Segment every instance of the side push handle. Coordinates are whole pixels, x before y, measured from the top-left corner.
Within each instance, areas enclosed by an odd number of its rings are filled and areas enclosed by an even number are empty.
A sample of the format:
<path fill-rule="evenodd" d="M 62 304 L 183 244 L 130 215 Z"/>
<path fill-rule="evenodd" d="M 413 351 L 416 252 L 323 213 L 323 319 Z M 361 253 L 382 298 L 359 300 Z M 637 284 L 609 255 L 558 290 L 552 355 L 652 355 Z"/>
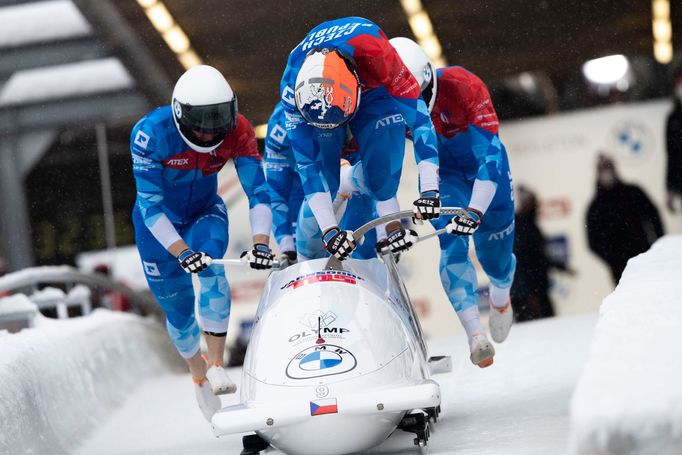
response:
<path fill-rule="evenodd" d="M 353 237 L 355 241 L 361 243 L 366 233 L 380 225 L 393 221 L 402 219 L 413 218 L 413 211 L 406 210 L 383 216 L 375 219 L 357 228 L 353 233 Z M 460 207 L 443 207 L 439 210 L 441 215 L 462 215 L 467 213 L 467 211 Z"/>
<path fill-rule="evenodd" d="M 213 259 L 211 264 L 222 265 L 226 267 L 231 266 L 249 266 L 248 262 L 244 261 L 241 259 Z M 272 269 L 279 269 L 281 265 L 279 261 L 272 261 Z M 271 270 L 269 269 L 262 269 L 265 270 Z"/>

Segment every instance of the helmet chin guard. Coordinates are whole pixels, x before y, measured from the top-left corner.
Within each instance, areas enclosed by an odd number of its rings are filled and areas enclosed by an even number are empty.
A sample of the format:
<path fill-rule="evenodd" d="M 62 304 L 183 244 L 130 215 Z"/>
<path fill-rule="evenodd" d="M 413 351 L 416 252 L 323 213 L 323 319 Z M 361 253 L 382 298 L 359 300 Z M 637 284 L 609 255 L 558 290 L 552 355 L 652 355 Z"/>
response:
<path fill-rule="evenodd" d="M 183 74 L 176 84 L 172 98 L 172 112 L 175 125 L 182 138 L 189 147 L 198 152 L 203 153 L 211 152 L 221 144 L 227 134 L 236 126 L 238 113 L 236 96 L 228 83 L 219 71 L 212 67 L 205 65 L 199 65 L 190 69 Z"/>
<path fill-rule="evenodd" d="M 297 108 L 308 124 L 317 128 L 326 129 L 334 129 L 346 123 L 356 113 L 360 100 L 361 87 L 351 59 L 338 50 L 322 48 L 312 50 L 307 56 L 299 71 L 295 84 L 295 99 Z"/>

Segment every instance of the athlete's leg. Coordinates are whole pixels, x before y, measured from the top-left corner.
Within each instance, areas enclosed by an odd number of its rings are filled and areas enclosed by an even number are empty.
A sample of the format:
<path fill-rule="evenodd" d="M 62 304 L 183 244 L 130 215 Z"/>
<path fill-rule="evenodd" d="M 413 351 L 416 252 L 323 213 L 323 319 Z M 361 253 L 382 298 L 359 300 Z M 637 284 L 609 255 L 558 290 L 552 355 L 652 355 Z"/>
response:
<path fill-rule="evenodd" d="M 358 145 L 365 183 L 369 193 L 376 201 L 387 201 L 396 195 L 401 176 L 405 144 L 405 125 L 402 117 L 394 101 L 382 87 L 371 91 L 363 100 L 359 111 L 351 122 L 351 129 Z M 378 206 L 379 215 L 386 215 L 381 210 Z"/>
<path fill-rule="evenodd" d="M 207 347 L 207 356 L 208 370 L 206 374 L 214 394 L 232 393 L 236 391 L 236 385 L 229 377 L 223 368 L 223 359 L 231 306 L 230 291 L 224 267 L 213 265 L 198 274 L 200 288 L 198 302 L 198 311 L 201 328 L 204 330 Z M 216 258 L 222 258 L 227 248 L 228 240 L 228 226 L 227 213 L 224 203 L 220 198 L 216 197 L 213 206 L 194 221 L 187 231 L 186 238 L 188 243 L 194 250 L 206 252 L 210 256 Z"/>
<path fill-rule="evenodd" d="M 141 257 L 143 268 L 149 287 L 166 316 L 166 325 L 171 340 L 182 357 L 188 360 L 199 354 L 200 345 L 200 330 L 194 315 L 194 303 L 195 299 L 191 276 L 182 269 L 177 261 L 153 236 L 136 212 L 134 217 L 136 242 Z M 201 378 L 205 373 L 205 366 L 203 371 L 192 371 L 193 375 L 197 373 Z"/>
<path fill-rule="evenodd" d="M 493 363 L 494 349 L 486 337 L 485 331 L 481 323 L 478 305 L 478 283 L 475 269 L 469 257 L 469 237 L 450 234 L 441 234 L 439 238 L 441 254 L 439 267 L 442 285 L 467 335 L 471 354 L 470 358 L 473 363 L 481 367 L 486 367 Z M 448 175 L 440 184 L 441 198 L 444 206 L 466 206 L 470 198 L 471 191 L 469 183 L 464 179 L 458 179 Z M 442 228 L 452 219 L 451 215 L 442 217 L 431 222 L 436 230 Z"/>
<path fill-rule="evenodd" d="M 208 359 L 210 365 L 223 365 L 223 354 L 231 307 L 230 290 L 224 267 L 217 265 L 211 265 L 205 270 L 199 273 L 198 277 L 200 285 L 198 303 L 198 311 L 200 326 L 207 335 Z M 228 242 L 228 225 L 226 209 L 222 201 L 217 197 L 214 206 L 209 210 L 197 218 L 187 231 L 186 240 L 192 249 L 205 252 L 213 258 L 222 258 L 227 248 Z"/>
<path fill-rule="evenodd" d="M 513 185 L 506 154 L 504 152 L 501 167 L 502 179 L 498 182 L 495 195 L 483 218 L 481 225 L 474 235 L 476 253 L 483 269 L 491 280 L 490 292 L 492 304 L 498 308 L 505 307 L 509 300 L 509 291 L 512 285 L 516 262 L 513 252 L 514 226 L 514 214 Z"/>
<path fill-rule="evenodd" d="M 442 286 L 446 294 L 469 338 L 478 332 L 484 332 L 480 319 L 478 304 L 477 279 L 475 270 L 468 254 L 469 244 L 468 237 L 449 234 L 441 234 L 439 238 L 441 253 L 439 267 Z"/>
<path fill-rule="evenodd" d="M 513 218 L 492 229 L 478 229 L 474 235 L 475 250 L 482 267 L 491 281 L 490 290 L 491 302 L 495 307 L 500 308 L 506 306 L 509 300 L 509 292 L 513 282 L 513 278 L 516 266 L 516 259 L 513 253 L 514 223 Z"/>
<path fill-rule="evenodd" d="M 505 154 L 505 158 L 501 164 L 504 178 L 498 183 L 495 196 L 484 216 L 480 227 L 474 234 L 474 240 L 477 256 L 482 267 L 490 279 L 490 302 L 492 306 L 490 318 L 490 330 L 493 338 L 497 343 L 505 340 L 513 322 L 513 315 L 510 299 L 510 291 L 516 266 L 516 259 L 513 253 L 514 233 L 514 210 L 512 180 Z"/>
<path fill-rule="evenodd" d="M 370 196 L 356 193 L 347 201 L 346 209 L 340 223 L 340 228 L 352 231 L 376 217 L 373 199 Z M 377 242 L 376 230 L 373 229 L 365 235 L 363 243 L 358 245 L 352 255 L 352 258 L 359 259 L 368 259 L 376 257 L 376 251 L 375 246 Z"/>
<path fill-rule="evenodd" d="M 326 251 L 323 244 L 321 230 L 306 200 L 304 199 L 300 208 L 298 220 L 296 227 L 296 248 L 299 261 L 304 261 L 310 259 L 318 259 L 326 256 Z"/>

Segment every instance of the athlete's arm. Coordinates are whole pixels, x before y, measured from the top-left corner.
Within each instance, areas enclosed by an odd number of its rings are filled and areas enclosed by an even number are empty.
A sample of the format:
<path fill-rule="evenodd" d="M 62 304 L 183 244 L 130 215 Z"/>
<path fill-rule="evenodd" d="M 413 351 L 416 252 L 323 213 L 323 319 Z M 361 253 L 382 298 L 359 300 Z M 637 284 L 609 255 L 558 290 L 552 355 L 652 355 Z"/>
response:
<path fill-rule="evenodd" d="M 370 86 L 384 86 L 395 101 L 406 124 L 413 134 L 414 152 L 419 171 L 421 192 L 432 191 L 438 191 L 438 169 L 439 165 L 436 136 L 427 107 L 420 94 L 420 88 L 417 81 L 401 60 L 397 52 L 383 34 L 379 37 L 364 35 L 352 39 L 349 43 L 357 47 L 354 56 L 356 61 L 360 78 Z"/>
<path fill-rule="evenodd" d="M 246 118 L 240 115 L 238 119 L 237 143 L 234 152 L 234 163 L 242 187 L 247 196 L 249 203 L 249 216 L 254 243 L 269 244 L 269 236 L 272 224 L 272 217 L 269 192 L 262 165 L 262 159 L 258 151 L 254 130 Z"/>
<path fill-rule="evenodd" d="M 293 150 L 297 168 L 302 184 L 306 199 L 323 233 L 338 225 L 333 208 L 329 186 L 320 168 L 316 162 L 318 151 L 314 139 L 314 128 L 307 124 L 295 105 L 293 86 L 296 76 L 291 56 L 281 82 L 281 95 L 285 113 L 287 137 Z"/>
<path fill-rule="evenodd" d="M 467 110 L 468 130 L 471 141 L 471 150 L 477 160 L 479 166 L 473 188 L 469 206 L 482 214 L 486 212 L 495 195 L 498 183 L 501 179 L 500 168 L 503 158 L 504 149 L 498 135 L 499 121 L 485 84 L 473 75 L 469 84 L 461 84 L 456 92 Z"/>
<path fill-rule="evenodd" d="M 136 125 L 131 134 L 131 151 L 133 163 L 133 172 L 136 183 L 137 199 L 141 214 L 145 224 L 152 234 L 175 258 L 188 247 L 179 234 L 164 211 L 163 206 L 164 197 L 163 168 L 161 153 L 165 145 L 156 135 L 153 128 L 144 122 Z"/>

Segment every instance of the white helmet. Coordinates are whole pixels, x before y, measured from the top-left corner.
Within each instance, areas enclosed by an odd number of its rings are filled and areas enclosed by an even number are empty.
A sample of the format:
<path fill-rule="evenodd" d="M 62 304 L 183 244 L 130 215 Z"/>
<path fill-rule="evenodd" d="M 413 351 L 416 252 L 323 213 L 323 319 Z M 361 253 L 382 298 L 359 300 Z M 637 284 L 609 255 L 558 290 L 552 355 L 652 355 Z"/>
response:
<path fill-rule="evenodd" d="M 410 39 L 403 37 L 390 38 L 391 45 L 395 48 L 404 63 L 416 79 L 420 86 L 421 92 L 430 112 L 431 112 L 435 104 L 437 88 L 437 76 L 435 67 L 425 52 L 417 43 Z"/>
<path fill-rule="evenodd" d="M 204 65 L 199 65 L 188 70 L 180 77 L 175 86 L 172 97 L 172 109 L 175 126 L 185 142 L 194 150 L 201 153 L 206 153 L 210 152 L 220 145 L 229 131 L 235 127 L 237 122 L 237 99 L 229 84 L 218 70 L 210 66 Z"/>

